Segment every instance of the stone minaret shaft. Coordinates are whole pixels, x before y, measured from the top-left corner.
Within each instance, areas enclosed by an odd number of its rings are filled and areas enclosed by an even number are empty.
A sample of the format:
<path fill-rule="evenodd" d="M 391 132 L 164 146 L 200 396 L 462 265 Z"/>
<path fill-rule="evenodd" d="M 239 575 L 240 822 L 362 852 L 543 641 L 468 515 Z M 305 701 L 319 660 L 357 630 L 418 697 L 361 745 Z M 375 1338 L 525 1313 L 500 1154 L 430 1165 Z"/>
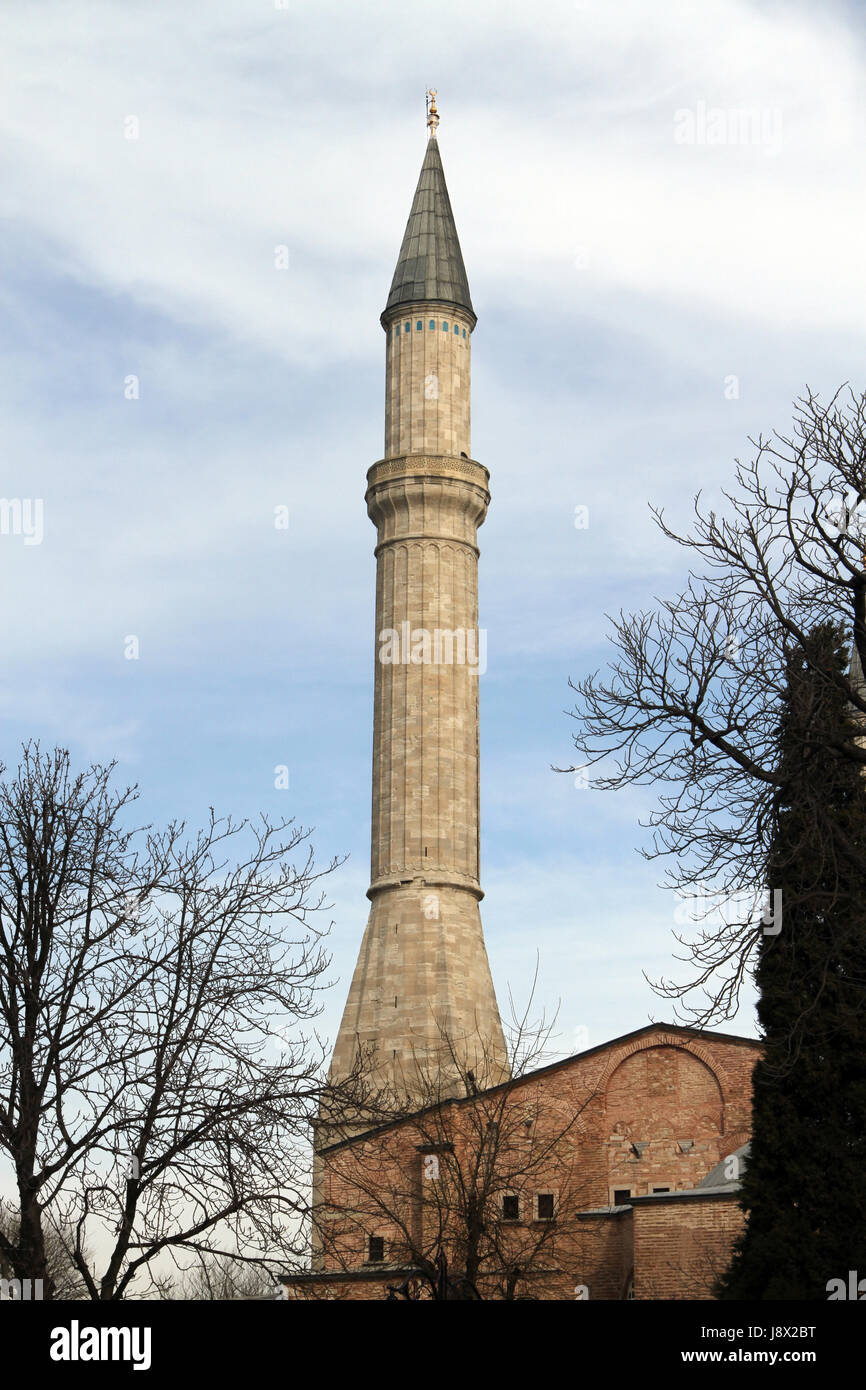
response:
<path fill-rule="evenodd" d="M 433 125 L 382 324 L 386 334 L 385 456 L 368 471 L 367 513 L 377 528 L 376 636 L 370 913 L 332 1061 L 332 1078 L 347 1076 L 359 1049 L 383 1082 L 420 1101 L 427 1099 L 432 1077 L 444 1094 L 462 1093 L 468 1069 L 482 1086 L 504 1078 L 506 1063 L 503 1035 L 482 934 L 480 917 L 478 683 L 486 663 L 486 643 L 478 628 L 477 533 L 489 504 L 488 471 L 470 457 L 470 338 L 476 322 Z"/>

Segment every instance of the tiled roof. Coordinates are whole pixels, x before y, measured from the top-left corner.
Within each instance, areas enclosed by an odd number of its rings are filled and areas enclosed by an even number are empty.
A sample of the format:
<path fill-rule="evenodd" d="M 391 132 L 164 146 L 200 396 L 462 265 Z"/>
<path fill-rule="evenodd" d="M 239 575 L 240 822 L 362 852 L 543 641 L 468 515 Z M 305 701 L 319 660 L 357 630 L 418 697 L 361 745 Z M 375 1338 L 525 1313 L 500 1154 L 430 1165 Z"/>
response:
<path fill-rule="evenodd" d="M 383 317 L 400 305 L 425 301 L 436 301 L 453 304 L 468 311 L 474 317 L 469 287 L 436 138 L 430 137 Z"/>

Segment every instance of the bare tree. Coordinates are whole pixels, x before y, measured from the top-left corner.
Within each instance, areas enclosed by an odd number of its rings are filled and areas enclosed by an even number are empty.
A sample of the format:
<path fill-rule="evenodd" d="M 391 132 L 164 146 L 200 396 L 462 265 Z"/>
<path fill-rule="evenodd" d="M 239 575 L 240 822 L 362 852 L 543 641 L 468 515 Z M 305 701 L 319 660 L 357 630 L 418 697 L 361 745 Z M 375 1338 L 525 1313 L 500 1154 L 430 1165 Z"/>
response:
<path fill-rule="evenodd" d="M 328 1197 L 316 1214 L 329 1268 L 356 1269 L 363 1260 L 380 1259 L 395 1271 L 389 1297 L 461 1300 L 532 1298 L 547 1278 L 556 1279 L 564 1253 L 592 1236 L 585 1225 L 578 1230 L 578 1212 L 587 1202 L 588 1186 L 579 1161 L 578 1135 L 583 1113 L 595 1096 L 563 1075 L 558 1088 L 542 1090 L 530 1075 L 547 1057 L 551 1026 L 530 1026 L 525 1015 L 508 1032 L 512 1064 L 510 1080 L 482 1090 L 453 1047 L 449 1049 L 451 1067 L 418 1064 L 413 1103 L 392 1109 L 383 1101 L 374 1128 L 330 1147 L 326 1155 Z M 445 1090 L 442 1078 L 457 1070 L 462 1078 L 463 1096 Z M 383 1243 L 370 1252 L 371 1231 Z"/>
<path fill-rule="evenodd" d="M 172 1298 L 191 1301 L 268 1300 L 277 1298 L 276 1285 L 260 1265 L 229 1256 L 217 1258 L 203 1256 L 187 1272 L 171 1294 Z"/>
<path fill-rule="evenodd" d="M 83 1300 L 89 1298 L 79 1271 L 70 1260 L 68 1251 L 75 1237 L 69 1232 L 59 1232 L 46 1222 L 44 1237 L 46 1265 L 54 1300 Z M 5 1239 L 5 1248 L 14 1248 L 18 1241 L 19 1222 L 13 1210 L 6 1208 L 0 1201 L 0 1231 Z M 7 1280 L 15 1278 L 11 1264 L 0 1249 L 0 1278 Z"/>
<path fill-rule="evenodd" d="M 768 853 L 775 806 L 788 790 L 780 763 L 780 717 L 791 667 L 799 661 L 815 672 L 816 680 L 843 692 L 859 722 L 866 718 L 866 568 L 866 397 L 841 387 L 826 406 L 809 390 L 796 402 L 792 433 L 753 440 L 754 458 L 736 466 L 736 486 L 726 493 L 728 515 L 719 515 L 695 497 L 695 522 L 686 535 L 669 528 L 660 510 L 652 509 L 664 535 L 691 553 L 696 563 L 683 590 L 675 598 L 657 600 L 654 608 L 614 620 L 612 639 L 617 652 L 606 669 L 577 683 L 576 742 L 591 786 L 606 789 L 648 784 L 659 790 L 646 857 L 671 857 L 665 880 L 684 900 L 677 916 L 698 924 L 691 936 L 677 934 L 689 966 L 688 979 L 656 984 L 659 993 L 677 1000 L 693 997 L 681 1016 L 703 1026 L 735 1014 L 743 980 L 753 970 L 761 937 L 777 928 L 775 903 L 766 894 Z M 815 667 L 809 635 L 827 622 L 851 633 L 852 659 L 849 671 Z M 815 799 L 811 839 L 830 860 L 842 856 L 866 869 L 857 846 L 845 842 Z M 831 739 L 830 754 L 866 765 L 866 739 L 850 736 Z M 810 731 L 805 729 L 804 748 L 808 755 Z"/>
<path fill-rule="evenodd" d="M 42 1278 L 49 1297 L 52 1283 L 45 1231 L 54 1226 L 91 1299 L 116 1299 L 161 1287 L 168 1257 L 241 1252 L 246 1261 L 279 1267 L 296 1249 L 299 1216 L 306 1207 L 306 1133 L 321 1096 L 322 1051 L 302 1027 L 315 1016 L 328 961 L 314 917 L 323 905 L 317 870 L 305 830 L 293 824 L 210 819 L 204 829 L 187 838 L 182 823 L 155 830 L 126 824 L 137 789 L 113 789 L 113 765 L 74 773 L 67 752 L 27 745 L 18 772 L 0 783 L 0 1144 L 14 1169 L 19 1211 L 15 1233 L 0 1231 L 0 1252 L 16 1277 Z"/>

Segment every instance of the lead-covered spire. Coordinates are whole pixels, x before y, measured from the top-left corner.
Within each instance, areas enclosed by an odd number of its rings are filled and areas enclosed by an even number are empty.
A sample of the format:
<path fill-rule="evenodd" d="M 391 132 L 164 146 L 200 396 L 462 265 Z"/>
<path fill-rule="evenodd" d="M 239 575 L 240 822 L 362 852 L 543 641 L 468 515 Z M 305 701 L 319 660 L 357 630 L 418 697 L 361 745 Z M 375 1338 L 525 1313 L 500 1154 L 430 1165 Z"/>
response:
<path fill-rule="evenodd" d="M 468 312 L 475 319 L 467 277 L 447 188 L 434 126 L 431 133 L 405 232 L 386 307 L 382 316 L 383 323 L 399 306 L 427 301 L 454 305 Z"/>

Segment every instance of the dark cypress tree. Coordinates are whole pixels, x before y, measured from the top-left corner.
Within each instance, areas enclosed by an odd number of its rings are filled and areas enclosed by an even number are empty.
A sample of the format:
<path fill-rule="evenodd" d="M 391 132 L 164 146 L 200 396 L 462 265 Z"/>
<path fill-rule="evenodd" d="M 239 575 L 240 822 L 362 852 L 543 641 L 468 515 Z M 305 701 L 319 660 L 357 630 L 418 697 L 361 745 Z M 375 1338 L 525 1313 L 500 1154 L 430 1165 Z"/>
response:
<path fill-rule="evenodd" d="M 866 878 L 866 775 L 855 762 L 833 751 L 833 745 L 858 735 L 850 707 L 834 681 L 847 667 L 847 645 L 842 631 L 827 623 L 811 632 L 806 650 L 788 663 L 786 698 L 779 730 L 779 763 L 784 775 L 774 814 L 768 865 L 769 886 L 781 890 L 781 931 L 762 938 L 756 978 L 765 1052 L 755 1069 L 751 1151 L 740 1192 L 748 1223 L 717 1291 L 719 1298 L 745 1300 L 827 1300 L 829 1279 L 847 1279 L 851 1269 L 866 1277 Z"/>

